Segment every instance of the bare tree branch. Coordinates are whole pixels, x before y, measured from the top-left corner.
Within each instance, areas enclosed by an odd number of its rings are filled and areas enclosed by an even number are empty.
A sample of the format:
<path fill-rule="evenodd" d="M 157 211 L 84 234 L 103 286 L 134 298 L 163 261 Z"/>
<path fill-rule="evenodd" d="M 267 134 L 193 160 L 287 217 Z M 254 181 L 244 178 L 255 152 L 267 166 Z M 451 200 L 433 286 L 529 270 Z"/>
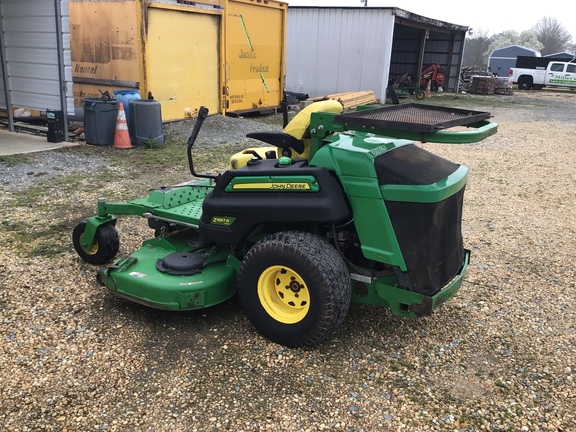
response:
<path fill-rule="evenodd" d="M 572 38 L 571 34 L 564 27 L 555 17 L 542 17 L 533 28 L 537 35 L 538 39 L 542 44 L 544 46 L 541 51 L 542 55 L 554 54 L 562 51 L 568 48 Z"/>

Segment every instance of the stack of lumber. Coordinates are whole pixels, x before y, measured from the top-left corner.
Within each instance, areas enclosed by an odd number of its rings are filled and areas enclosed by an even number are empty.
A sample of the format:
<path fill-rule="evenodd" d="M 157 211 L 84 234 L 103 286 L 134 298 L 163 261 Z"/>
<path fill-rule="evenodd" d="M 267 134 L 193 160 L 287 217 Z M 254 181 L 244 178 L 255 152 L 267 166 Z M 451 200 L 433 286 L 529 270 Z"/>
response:
<path fill-rule="evenodd" d="M 494 94 L 495 84 L 495 78 L 492 76 L 473 76 L 472 79 L 470 88 L 469 92 L 473 94 Z"/>
<path fill-rule="evenodd" d="M 348 109 L 353 108 L 360 105 L 375 104 L 380 102 L 376 98 L 373 91 L 360 91 L 356 92 L 347 92 L 334 94 L 318 97 L 309 98 L 306 100 L 314 102 L 323 100 L 327 100 L 331 99 L 339 101 L 343 106 L 344 110 Z"/>

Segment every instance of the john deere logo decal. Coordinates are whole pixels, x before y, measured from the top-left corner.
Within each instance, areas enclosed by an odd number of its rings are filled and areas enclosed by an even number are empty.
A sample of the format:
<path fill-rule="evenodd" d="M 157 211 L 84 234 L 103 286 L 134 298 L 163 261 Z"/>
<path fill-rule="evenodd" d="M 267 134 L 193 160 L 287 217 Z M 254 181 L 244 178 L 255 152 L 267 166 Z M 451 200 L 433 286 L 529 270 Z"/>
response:
<path fill-rule="evenodd" d="M 232 179 L 225 187 L 225 192 L 246 192 L 263 191 L 275 193 L 293 192 L 300 193 L 314 193 L 319 191 L 320 187 L 316 179 L 313 175 L 280 175 L 278 176 L 238 176 Z"/>
<path fill-rule="evenodd" d="M 211 218 L 211 224 L 216 225 L 225 226 L 229 226 L 234 222 L 236 218 L 235 217 L 215 216 Z"/>
<path fill-rule="evenodd" d="M 299 190 L 304 191 L 312 189 L 308 183 L 301 182 L 299 183 L 294 182 L 292 183 L 284 182 L 282 183 L 254 183 L 238 184 L 234 184 L 233 188 L 234 190 L 245 189 L 255 189 L 278 190 Z"/>

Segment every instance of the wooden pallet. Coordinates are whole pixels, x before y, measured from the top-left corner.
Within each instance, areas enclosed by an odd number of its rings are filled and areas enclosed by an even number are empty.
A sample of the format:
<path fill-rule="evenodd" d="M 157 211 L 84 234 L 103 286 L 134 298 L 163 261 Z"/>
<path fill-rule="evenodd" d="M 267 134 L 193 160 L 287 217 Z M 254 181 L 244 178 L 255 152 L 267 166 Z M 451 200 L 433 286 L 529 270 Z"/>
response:
<path fill-rule="evenodd" d="M 325 100 L 336 100 L 342 104 L 345 111 L 346 110 L 361 105 L 378 104 L 379 100 L 375 96 L 373 91 L 360 91 L 356 92 L 346 92 L 316 97 L 308 98 L 307 101 L 315 102 Z"/>

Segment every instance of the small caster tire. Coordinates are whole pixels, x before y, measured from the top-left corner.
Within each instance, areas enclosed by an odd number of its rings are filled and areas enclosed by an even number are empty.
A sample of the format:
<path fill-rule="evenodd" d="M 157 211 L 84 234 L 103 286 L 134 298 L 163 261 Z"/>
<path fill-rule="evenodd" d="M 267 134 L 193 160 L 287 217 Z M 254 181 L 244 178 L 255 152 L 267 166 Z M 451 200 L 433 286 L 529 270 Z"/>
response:
<path fill-rule="evenodd" d="M 74 228 L 72 235 L 74 247 L 79 256 L 85 261 L 91 264 L 103 264 L 109 262 L 117 253 L 119 249 L 119 236 L 114 226 L 109 223 L 102 225 L 98 227 L 92 245 L 88 248 L 82 245 L 82 240 L 87 223 L 87 221 L 83 221 Z"/>

